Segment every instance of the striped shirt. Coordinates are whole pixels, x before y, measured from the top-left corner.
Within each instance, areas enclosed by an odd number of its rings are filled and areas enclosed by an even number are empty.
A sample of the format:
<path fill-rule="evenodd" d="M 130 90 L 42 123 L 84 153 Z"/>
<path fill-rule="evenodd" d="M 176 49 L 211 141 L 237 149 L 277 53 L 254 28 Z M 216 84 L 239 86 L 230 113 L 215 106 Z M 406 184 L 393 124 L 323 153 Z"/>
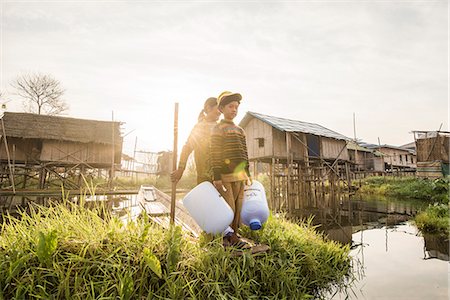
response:
<path fill-rule="evenodd" d="M 222 175 L 239 174 L 245 172 L 248 177 L 249 175 L 249 165 L 245 133 L 243 129 L 232 122 L 232 121 L 222 120 L 213 128 L 211 139 L 211 165 L 213 176 L 213 180 L 222 180 Z"/>

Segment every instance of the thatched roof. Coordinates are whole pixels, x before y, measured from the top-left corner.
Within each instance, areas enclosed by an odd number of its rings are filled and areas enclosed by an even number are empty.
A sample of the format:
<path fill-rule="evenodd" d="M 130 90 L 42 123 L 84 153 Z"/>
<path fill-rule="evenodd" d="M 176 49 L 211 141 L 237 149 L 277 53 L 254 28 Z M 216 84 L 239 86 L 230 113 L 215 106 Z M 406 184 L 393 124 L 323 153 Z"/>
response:
<path fill-rule="evenodd" d="M 114 127 L 114 140 L 115 144 L 122 144 L 122 139 L 120 129 L 121 122 L 102 121 L 81 119 L 57 116 L 42 115 L 27 113 L 21 113 L 5 112 L 3 119 L 4 121 L 6 135 L 9 137 L 17 137 L 27 139 L 40 139 L 66 141 L 85 143 L 91 143 L 112 144 L 112 127 Z"/>
<path fill-rule="evenodd" d="M 339 140 L 343 140 L 347 141 L 351 139 L 343 135 L 322 126 L 318 124 L 300 121 L 271 116 L 253 112 L 247 112 L 245 116 L 240 123 L 240 126 L 243 127 L 249 123 L 252 118 L 256 118 L 283 132 L 297 132 L 313 134 L 318 136 L 322 136 L 331 138 Z"/>

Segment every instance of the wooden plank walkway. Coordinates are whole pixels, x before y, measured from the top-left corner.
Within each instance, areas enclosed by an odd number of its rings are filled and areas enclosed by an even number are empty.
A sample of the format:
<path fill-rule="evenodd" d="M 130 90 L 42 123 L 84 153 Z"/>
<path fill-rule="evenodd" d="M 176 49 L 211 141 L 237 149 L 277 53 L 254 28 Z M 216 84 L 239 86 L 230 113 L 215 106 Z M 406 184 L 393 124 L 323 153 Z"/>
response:
<path fill-rule="evenodd" d="M 156 201 L 146 201 L 143 199 L 140 200 L 140 204 L 152 220 L 159 224 L 165 228 L 170 228 L 170 215 L 171 198 L 170 196 L 155 188 L 157 199 Z M 175 224 L 181 226 L 183 230 L 190 233 L 195 237 L 199 237 L 199 236 L 202 231 L 201 229 L 190 215 L 180 200 L 176 200 L 175 219 Z"/>

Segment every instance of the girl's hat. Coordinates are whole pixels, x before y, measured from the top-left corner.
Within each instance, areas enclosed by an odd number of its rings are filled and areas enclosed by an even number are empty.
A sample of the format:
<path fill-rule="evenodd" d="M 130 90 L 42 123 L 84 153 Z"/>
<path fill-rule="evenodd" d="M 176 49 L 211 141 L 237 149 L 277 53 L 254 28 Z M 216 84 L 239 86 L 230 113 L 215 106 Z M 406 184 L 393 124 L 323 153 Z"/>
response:
<path fill-rule="evenodd" d="M 219 95 L 217 100 L 218 106 L 224 106 L 234 101 L 240 102 L 242 99 L 242 98 L 241 94 L 237 93 L 233 93 L 229 91 L 224 91 Z"/>

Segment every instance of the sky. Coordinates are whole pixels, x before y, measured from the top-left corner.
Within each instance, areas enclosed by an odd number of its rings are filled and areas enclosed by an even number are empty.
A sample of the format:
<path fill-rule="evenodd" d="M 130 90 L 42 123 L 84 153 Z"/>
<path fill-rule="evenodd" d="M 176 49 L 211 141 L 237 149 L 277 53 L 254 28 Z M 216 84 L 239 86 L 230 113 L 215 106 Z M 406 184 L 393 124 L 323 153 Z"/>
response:
<path fill-rule="evenodd" d="M 70 106 L 67 116 L 78 118 L 121 121 L 124 138 L 124 152 L 132 156 L 136 137 L 138 150 L 157 151 L 173 149 L 174 102 L 179 102 L 179 150 L 194 125 L 205 100 L 226 90 L 241 93 L 243 97 L 236 123 L 249 111 L 318 124 L 351 138 L 354 137 L 353 114 L 355 114 L 356 137 L 366 142 L 399 145 L 414 141 L 411 130 L 439 130 L 448 130 L 449 118 L 448 85 L 448 33 L 449 11 L 447 1 L 171 1 L 18 1 L 0 0 L 0 64 L 0 90 L 8 111 L 23 111 L 21 100 L 10 84 L 19 76 L 32 73 L 48 74 L 59 80 L 66 91 L 63 98 Z"/>

